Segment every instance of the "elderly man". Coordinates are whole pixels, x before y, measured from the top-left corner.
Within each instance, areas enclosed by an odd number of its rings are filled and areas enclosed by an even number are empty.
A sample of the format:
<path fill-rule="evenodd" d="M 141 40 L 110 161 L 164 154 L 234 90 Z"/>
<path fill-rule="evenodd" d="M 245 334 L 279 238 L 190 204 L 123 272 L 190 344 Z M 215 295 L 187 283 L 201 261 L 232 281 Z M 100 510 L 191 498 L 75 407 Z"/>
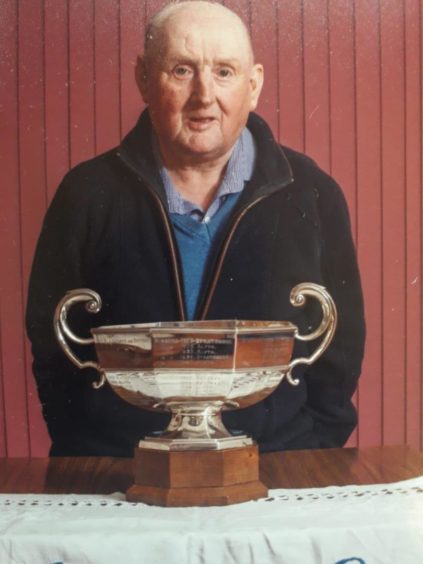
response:
<path fill-rule="evenodd" d="M 145 52 L 137 67 L 137 83 L 148 108 L 119 147 L 74 168 L 63 180 L 47 214 L 38 245 L 31 278 L 27 317 L 28 332 L 33 344 L 34 371 L 45 417 L 52 440 L 51 455 L 129 455 L 141 436 L 165 428 L 168 415 L 138 409 L 127 404 L 106 387 L 94 392 L 88 382 L 87 371 L 77 371 L 59 350 L 52 329 L 53 310 L 68 289 L 90 287 L 103 296 L 103 310 L 94 320 L 97 325 L 189 319 L 226 319 L 230 318 L 290 320 L 305 331 L 316 322 L 314 309 L 298 310 L 289 305 L 289 292 L 295 284 L 306 281 L 326 285 L 339 309 L 339 328 L 329 351 L 313 367 L 295 372 L 301 383 L 295 388 L 283 382 L 269 398 L 249 408 L 223 414 L 226 426 L 251 433 L 263 451 L 342 446 L 356 424 L 356 413 L 351 400 L 359 376 L 363 350 L 364 328 L 361 290 L 346 205 L 339 187 L 307 157 L 277 144 L 265 122 L 254 113 L 263 81 L 263 67 L 255 63 L 247 30 L 237 15 L 220 5 L 201 1 L 189 1 L 168 5 L 151 20 L 146 33 Z M 82 313 L 72 321 L 77 332 L 87 332 L 92 319 Z M 307 353 L 300 346 L 295 354 Z"/>

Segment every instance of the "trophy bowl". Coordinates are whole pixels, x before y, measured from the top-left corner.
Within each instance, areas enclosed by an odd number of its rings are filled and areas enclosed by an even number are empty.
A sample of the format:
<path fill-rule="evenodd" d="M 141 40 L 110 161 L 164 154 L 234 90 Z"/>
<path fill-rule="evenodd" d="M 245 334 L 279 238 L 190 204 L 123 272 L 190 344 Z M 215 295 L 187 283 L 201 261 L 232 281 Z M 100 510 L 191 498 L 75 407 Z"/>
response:
<path fill-rule="evenodd" d="M 68 309 L 81 301 L 91 314 L 101 310 L 101 297 L 91 289 L 79 289 L 68 292 L 56 307 L 54 326 L 57 339 L 65 354 L 79 368 L 94 367 L 100 374 L 100 379 L 92 385 L 98 389 L 107 382 L 118 395 L 126 401 L 141 408 L 171 412 L 169 426 L 161 433 L 143 438 L 139 444 L 140 448 L 174 451 L 195 450 L 220 450 L 252 445 L 252 439 L 245 435 L 232 435 L 225 427 L 221 418 L 221 410 L 244 408 L 262 400 L 274 390 L 285 377 L 292 386 L 299 383 L 291 373 L 297 364 L 312 364 L 326 349 L 332 339 L 337 321 L 336 308 L 330 295 L 324 287 L 311 283 L 303 283 L 294 287 L 289 298 L 293 306 L 303 306 L 308 296 L 318 300 L 322 308 L 322 317 L 319 327 L 309 334 L 301 335 L 295 325 L 285 321 L 212 320 L 163 322 L 127 325 L 103 326 L 91 329 L 92 338 L 81 338 L 73 333 L 67 322 Z M 291 359 L 296 338 L 303 341 L 320 340 L 312 356 Z M 95 345 L 97 361 L 80 361 L 69 347 L 68 340 L 79 345 Z"/>

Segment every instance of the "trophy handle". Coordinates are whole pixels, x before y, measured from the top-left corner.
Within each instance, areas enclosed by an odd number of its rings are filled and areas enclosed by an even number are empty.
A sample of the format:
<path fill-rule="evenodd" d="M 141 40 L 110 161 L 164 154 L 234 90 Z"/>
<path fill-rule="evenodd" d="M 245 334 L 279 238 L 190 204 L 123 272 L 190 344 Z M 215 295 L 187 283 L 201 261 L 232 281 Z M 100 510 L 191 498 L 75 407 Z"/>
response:
<path fill-rule="evenodd" d="M 318 338 L 324 335 L 323 339 L 311 356 L 297 358 L 290 362 L 286 376 L 288 381 L 293 385 L 299 385 L 299 380 L 292 377 L 292 371 L 294 367 L 300 364 L 305 364 L 310 365 L 322 355 L 329 345 L 332 340 L 337 324 L 337 312 L 336 307 L 332 298 L 325 287 L 312 283 L 301 283 L 292 289 L 290 295 L 290 301 L 293 306 L 300 307 L 305 304 L 308 295 L 318 300 L 323 310 L 323 316 L 320 325 L 312 332 L 305 335 L 301 335 L 296 328 L 295 334 L 295 338 L 301 341 L 310 341 Z"/>
<path fill-rule="evenodd" d="M 94 343 L 94 338 L 81 338 L 74 334 L 67 324 L 67 315 L 70 308 L 77 303 L 85 302 L 85 307 L 88 312 L 93 314 L 99 312 L 102 306 L 102 302 L 100 296 L 92 290 L 88 289 L 76 289 L 67 292 L 58 304 L 55 310 L 54 319 L 54 329 L 57 340 L 63 351 L 73 364 L 81 369 L 90 367 L 96 369 L 100 374 L 100 380 L 92 384 L 95 389 L 102 387 L 105 382 L 105 376 L 100 366 L 97 362 L 89 361 L 81 361 L 72 351 L 67 343 L 66 338 L 75 343 L 81 345 L 90 345 Z"/>

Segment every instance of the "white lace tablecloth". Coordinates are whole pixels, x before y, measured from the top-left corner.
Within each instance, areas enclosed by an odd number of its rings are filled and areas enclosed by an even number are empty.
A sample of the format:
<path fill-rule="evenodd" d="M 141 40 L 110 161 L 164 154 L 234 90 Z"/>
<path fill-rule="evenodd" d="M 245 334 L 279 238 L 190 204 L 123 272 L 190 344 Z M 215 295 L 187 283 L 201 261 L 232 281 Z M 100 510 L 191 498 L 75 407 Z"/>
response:
<path fill-rule="evenodd" d="M 92 495 L 0 495 L 0 564 L 51 564 L 55 563 L 78 564 L 127 564 L 131 563 L 162 564 L 202 563 L 225 564 L 313 564 L 423 564 L 423 477 L 411 480 L 383 485 L 271 490 L 270 498 L 226 507 L 190 508 L 161 508 L 125 502 L 121 493 L 106 496 Z"/>

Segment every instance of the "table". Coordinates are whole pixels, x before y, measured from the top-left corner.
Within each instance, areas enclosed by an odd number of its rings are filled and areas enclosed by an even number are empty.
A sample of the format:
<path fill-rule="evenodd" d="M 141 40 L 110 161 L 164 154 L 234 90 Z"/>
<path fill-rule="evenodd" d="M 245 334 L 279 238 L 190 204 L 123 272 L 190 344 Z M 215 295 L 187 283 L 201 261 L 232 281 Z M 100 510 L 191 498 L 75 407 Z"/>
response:
<path fill-rule="evenodd" d="M 5 564 L 26 563 L 114 564 L 118 561 L 128 563 L 203 564 L 207 563 L 232 564 L 299 564 L 371 564 L 379 561 L 385 564 L 415 564 L 423 559 L 423 455 L 407 447 L 377 447 L 365 449 L 335 449 L 264 454 L 261 458 L 261 478 L 271 490 L 269 498 L 225 507 L 163 508 L 125 502 L 122 493 L 132 483 L 132 460 L 111 458 L 0 459 L 0 562 Z"/>
<path fill-rule="evenodd" d="M 310 450 L 269 453 L 260 456 L 260 472 L 262 481 L 270 488 L 307 488 L 311 487 L 340 486 L 352 484 L 371 484 L 395 482 L 423 475 L 423 454 L 406 446 L 388 446 L 382 447 Z M 124 492 L 132 484 L 133 468 L 133 459 L 82 457 L 78 458 L 20 458 L 0 459 L 0 493 L 56 493 L 105 494 L 118 491 Z"/>

